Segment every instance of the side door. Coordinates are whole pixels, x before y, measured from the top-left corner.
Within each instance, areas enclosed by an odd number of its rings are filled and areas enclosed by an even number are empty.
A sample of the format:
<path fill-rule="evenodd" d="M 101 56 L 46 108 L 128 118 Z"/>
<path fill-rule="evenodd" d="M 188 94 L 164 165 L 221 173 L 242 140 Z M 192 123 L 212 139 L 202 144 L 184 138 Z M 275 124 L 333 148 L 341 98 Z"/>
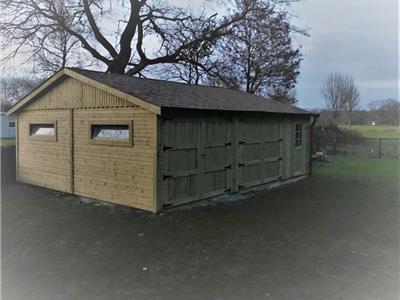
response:
<path fill-rule="evenodd" d="M 307 173 L 307 162 L 308 132 L 308 126 L 309 128 L 308 122 L 303 120 L 299 120 L 292 123 L 293 128 L 292 131 L 293 132 L 292 137 L 292 155 L 293 159 L 292 164 L 292 176 L 299 176 L 303 175 Z"/>

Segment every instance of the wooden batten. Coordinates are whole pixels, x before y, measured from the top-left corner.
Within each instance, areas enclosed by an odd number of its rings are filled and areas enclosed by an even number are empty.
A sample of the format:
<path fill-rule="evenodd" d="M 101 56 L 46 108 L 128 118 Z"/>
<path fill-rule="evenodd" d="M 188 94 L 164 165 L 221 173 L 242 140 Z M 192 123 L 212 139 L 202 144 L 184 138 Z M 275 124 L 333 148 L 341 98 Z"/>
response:
<path fill-rule="evenodd" d="M 16 154 L 16 182 L 19 182 L 19 124 L 19 120 L 18 116 L 16 116 L 16 120 L 15 124 L 16 128 L 16 138 L 15 136 L 16 142 L 15 148 Z"/>
<path fill-rule="evenodd" d="M 70 120 L 69 124 L 70 138 L 70 154 L 69 152 L 70 160 L 70 193 L 73 194 L 74 192 L 74 179 L 75 175 L 74 170 L 74 125 L 73 127 L 74 121 L 74 109 L 70 109 Z"/>
<path fill-rule="evenodd" d="M 60 70 L 47 80 L 23 98 L 16 104 L 7 112 L 7 116 L 9 116 L 13 114 L 23 107 L 24 106 L 41 93 L 59 80 L 64 76 L 64 70 Z"/>
<path fill-rule="evenodd" d="M 89 78 L 85 76 L 73 71 L 74 70 L 65 69 L 65 73 L 71 77 L 81 81 L 82 82 L 89 84 L 99 89 L 116 96 L 127 101 L 144 108 L 156 114 L 160 115 L 161 113 L 160 107 L 154 105 L 148 102 L 133 96 L 120 91 L 120 90 L 113 88 L 97 81 Z"/>
<path fill-rule="evenodd" d="M 70 78 L 74 79 L 79 83 L 75 83 L 76 87 L 80 83 L 86 84 L 91 87 L 100 92 L 103 92 L 110 96 L 114 96 L 114 107 L 137 106 L 159 115 L 161 114 L 161 109 L 157 106 L 121 91 L 80 74 L 69 69 L 62 69 L 55 74 L 22 99 L 7 112 L 7 116 L 17 113 L 21 109 L 35 101 L 44 94 L 52 90 L 52 88 L 63 80 Z M 68 90 L 64 90 L 65 93 L 69 94 L 69 102 L 65 103 L 65 107 L 61 107 L 63 102 L 57 100 L 56 106 L 52 108 L 38 107 L 31 107 L 31 109 L 41 110 L 48 109 L 52 109 L 71 108 L 70 105 L 82 97 L 76 97 L 76 93 L 78 90 L 82 93 L 82 89 L 73 88 Z M 108 105 L 104 104 L 98 106 L 93 108 L 106 107 L 110 107 L 110 100 Z M 115 101 L 117 98 L 119 102 L 124 101 L 129 102 L 129 105 L 119 103 Z"/>

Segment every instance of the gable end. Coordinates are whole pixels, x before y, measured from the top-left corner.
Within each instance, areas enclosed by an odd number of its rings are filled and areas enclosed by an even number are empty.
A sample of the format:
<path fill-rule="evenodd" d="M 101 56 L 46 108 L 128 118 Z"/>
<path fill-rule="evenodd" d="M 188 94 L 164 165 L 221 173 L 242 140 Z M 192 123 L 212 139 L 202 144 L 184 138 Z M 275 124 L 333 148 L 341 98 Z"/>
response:
<path fill-rule="evenodd" d="M 21 110 L 67 109 L 76 108 L 110 108 L 133 107 L 139 107 L 157 114 L 161 113 L 160 108 L 150 103 L 93 80 L 68 69 L 62 69 L 51 77 L 30 93 L 14 105 L 7 113 L 8 116 L 17 113 Z"/>

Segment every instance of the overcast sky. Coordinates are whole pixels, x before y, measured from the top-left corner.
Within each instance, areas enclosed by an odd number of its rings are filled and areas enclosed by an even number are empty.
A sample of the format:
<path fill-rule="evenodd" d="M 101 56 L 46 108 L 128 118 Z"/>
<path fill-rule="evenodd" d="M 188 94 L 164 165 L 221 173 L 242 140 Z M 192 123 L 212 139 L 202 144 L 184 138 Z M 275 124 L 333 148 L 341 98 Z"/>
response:
<path fill-rule="evenodd" d="M 360 88 L 362 105 L 364 105 L 373 100 L 388 98 L 399 99 L 399 77 L 398 73 L 399 67 L 399 45 L 398 0 L 302 0 L 292 7 L 297 16 L 295 23 L 309 28 L 310 37 L 298 37 L 297 39 L 303 46 L 304 60 L 301 67 L 301 73 L 296 90 L 299 101 L 298 105 L 307 108 L 323 107 L 324 103 L 319 94 L 321 81 L 326 78 L 329 72 L 341 72 L 351 74 Z"/>

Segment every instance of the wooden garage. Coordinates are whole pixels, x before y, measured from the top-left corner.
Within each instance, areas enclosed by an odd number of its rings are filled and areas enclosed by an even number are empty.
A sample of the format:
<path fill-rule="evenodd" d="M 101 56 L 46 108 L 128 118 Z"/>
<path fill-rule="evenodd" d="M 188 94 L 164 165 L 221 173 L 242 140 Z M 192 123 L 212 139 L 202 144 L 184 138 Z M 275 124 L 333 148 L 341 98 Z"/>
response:
<path fill-rule="evenodd" d="M 16 115 L 16 137 L 17 181 L 151 211 L 158 212 L 168 207 L 223 194 L 280 184 L 310 175 L 310 131 L 317 115 L 284 103 L 245 93 L 222 88 L 189 85 L 172 82 L 146 79 L 79 69 L 63 69 L 50 78 L 11 108 L 7 115 Z"/>

